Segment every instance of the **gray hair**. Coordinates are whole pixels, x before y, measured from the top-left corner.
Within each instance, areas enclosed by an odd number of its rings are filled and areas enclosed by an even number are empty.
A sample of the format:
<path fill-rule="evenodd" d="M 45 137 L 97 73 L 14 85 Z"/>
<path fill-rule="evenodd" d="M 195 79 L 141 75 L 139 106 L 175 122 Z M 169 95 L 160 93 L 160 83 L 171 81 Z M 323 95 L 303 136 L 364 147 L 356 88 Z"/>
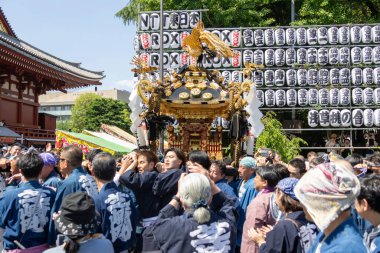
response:
<path fill-rule="evenodd" d="M 193 216 L 196 221 L 200 224 L 205 223 L 209 221 L 211 216 L 210 212 L 208 208 L 208 203 L 211 198 L 211 187 L 208 178 L 204 175 L 197 173 L 191 173 L 182 179 L 180 186 L 179 193 L 182 199 L 183 204 L 186 210 L 187 209 L 193 210 Z"/>

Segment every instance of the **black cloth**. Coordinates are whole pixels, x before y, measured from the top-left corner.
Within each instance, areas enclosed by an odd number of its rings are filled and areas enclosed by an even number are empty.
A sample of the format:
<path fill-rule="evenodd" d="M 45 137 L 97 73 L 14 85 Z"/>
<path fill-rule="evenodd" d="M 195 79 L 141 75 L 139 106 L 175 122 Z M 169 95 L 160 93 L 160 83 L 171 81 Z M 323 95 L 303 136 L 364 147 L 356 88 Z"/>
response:
<path fill-rule="evenodd" d="M 230 133 L 229 131 L 230 138 L 235 139 L 239 139 L 248 134 L 248 123 L 246 119 L 241 116 L 241 114 L 237 113 L 235 113 L 232 117 L 232 119 L 230 125 Z"/>
<path fill-rule="evenodd" d="M 183 172 L 182 169 L 172 169 L 158 175 L 155 180 L 153 187 L 153 193 L 159 200 L 159 210 L 160 210 L 166 206 L 171 200 L 173 196 L 177 193 L 178 189 L 178 182 Z"/>

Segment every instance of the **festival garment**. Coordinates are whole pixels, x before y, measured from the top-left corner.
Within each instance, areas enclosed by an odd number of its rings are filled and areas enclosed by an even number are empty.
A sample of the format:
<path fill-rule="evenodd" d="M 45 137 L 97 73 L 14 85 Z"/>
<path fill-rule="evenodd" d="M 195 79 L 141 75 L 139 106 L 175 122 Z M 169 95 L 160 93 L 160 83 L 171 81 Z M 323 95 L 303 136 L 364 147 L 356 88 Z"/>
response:
<path fill-rule="evenodd" d="M 364 241 L 370 252 L 371 253 L 380 253 L 380 226 L 374 227 L 375 226 L 370 226 L 364 235 Z"/>
<path fill-rule="evenodd" d="M 87 240 L 82 241 L 79 243 L 80 245 L 79 251 L 76 253 L 114 253 L 113 246 L 112 248 L 112 243 L 107 239 L 103 237 L 99 237 L 101 238 L 91 238 Z M 45 251 L 43 252 L 45 253 L 65 253 L 62 246 L 58 246 Z"/>
<path fill-rule="evenodd" d="M 234 202 L 234 205 L 237 209 L 240 205 L 240 204 L 237 196 L 234 191 L 232 187 L 228 184 L 227 179 L 224 178 L 215 183 L 221 191 L 225 193 L 225 195 L 229 198 Z"/>
<path fill-rule="evenodd" d="M 62 186 L 62 182 L 63 182 L 59 177 L 57 173 L 53 170 L 48 176 L 42 184 L 43 186 L 52 188 L 53 189 L 56 191 L 61 184 Z"/>
<path fill-rule="evenodd" d="M 168 204 L 171 200 L 173 196 L 177 194 L 178 188 L 178 182 L 184 170 L 180 169 L 172 169 L 163 173 L 159 173 L 154 182 L 152 190 L 156 198 L 159 202 L 159 210 L 160 210 Z"/>

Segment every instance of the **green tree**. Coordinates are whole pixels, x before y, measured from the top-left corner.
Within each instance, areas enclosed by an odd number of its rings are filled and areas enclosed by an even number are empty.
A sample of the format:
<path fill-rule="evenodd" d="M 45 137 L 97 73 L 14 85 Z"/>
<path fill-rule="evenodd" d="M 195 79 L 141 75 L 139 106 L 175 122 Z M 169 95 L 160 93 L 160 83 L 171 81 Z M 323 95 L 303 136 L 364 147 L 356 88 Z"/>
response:
<path fill-rule="evenodd" d="M 57 121 L 56 124 L 56 129 L 65 131 L 69 131 L 70 129 L 71 124 L 70 121 Z"/>
<path fill-rule="evenodd" d="M 270 111 L 261 119 L 265 127 L 263 131 L 259 136 L 256 141 L 256 150 L 261 147 L 270 148 L 280 153 L 283 160 L 286 162 L 293 158 L 299 154 L 299 149 L 301 145 L 307 145 L 307 142 L 300 138 L 288 135 L 282 129 L 282 125 L 280 121 L 276 119 L 276 114 Z"/>
<path fill-rule="evenodd" d="M 86 94 L 79 96 L 72 109 L 72 130 L 76 132 L 80 132 L 84 130 L 84 129 L 88 130 L 97 131 L 100 129 L 101 124 L 107 124 L 116 126 L 128 131 L 131 124 L 129 117 L 130 111 L 126 103 L 108 98 L 103 98 L 98 95 L 94 94 Z"/>

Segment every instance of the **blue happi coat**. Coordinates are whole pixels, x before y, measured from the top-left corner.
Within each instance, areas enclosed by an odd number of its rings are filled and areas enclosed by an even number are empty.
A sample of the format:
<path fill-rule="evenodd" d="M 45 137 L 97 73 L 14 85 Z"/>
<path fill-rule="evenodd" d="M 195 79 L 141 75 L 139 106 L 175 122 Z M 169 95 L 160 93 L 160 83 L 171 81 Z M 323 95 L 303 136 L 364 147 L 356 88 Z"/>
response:
<path fill-rule="evenodd" d="M 227 179 L 223 178 L 224 179 L 219 180 L 216 184 L 220 190 L 224 192 L 226 196 L 232 199 L 236 208 L 239 208 L 240 204 L 237 196 L 234 191 L 232 187 L 228 184 Z"/>
<path fill-rule="evenodd" d="M 136 240 L 135 233 L 137 219 L 135 207 L 131 198 L 127 193 L 121 191 L 114 182 L 109 182 L 104 185 L 97 196 L 95 198 L 96 209 L 100 215 L 101 222 L 99 228 L 99 232 L 103 233 L 104 236 L 112 242 L 115 252 L 116 253 L 129 250 L 133 248 Z"/>
<path fill-rule="evenodd" d="M 28 248 L 47 243 L 48 235 L 49 222 L 51 215 L 51 209 L 53 205 L 55 197 L 55 193 L 52 189 L 42 186 L 36 181 L 28 181 L 18 188 L 5 192 L 2 198 L 0 198 L 0 227 L 4 229 L 3 242 L 3 248 L 7 250 L 18 249 L 14 241 L 16 240 L 20 242 L 24 247 Z"/>
<path fill-rule="evenodd" d="M 61 179 L 59 177 L 57 173 L 53 170 L 48 176 L 42 184 L 43 186 L 50 187 L 56 190 L 57 190 L 59 186 L 63 183 Z"/>

